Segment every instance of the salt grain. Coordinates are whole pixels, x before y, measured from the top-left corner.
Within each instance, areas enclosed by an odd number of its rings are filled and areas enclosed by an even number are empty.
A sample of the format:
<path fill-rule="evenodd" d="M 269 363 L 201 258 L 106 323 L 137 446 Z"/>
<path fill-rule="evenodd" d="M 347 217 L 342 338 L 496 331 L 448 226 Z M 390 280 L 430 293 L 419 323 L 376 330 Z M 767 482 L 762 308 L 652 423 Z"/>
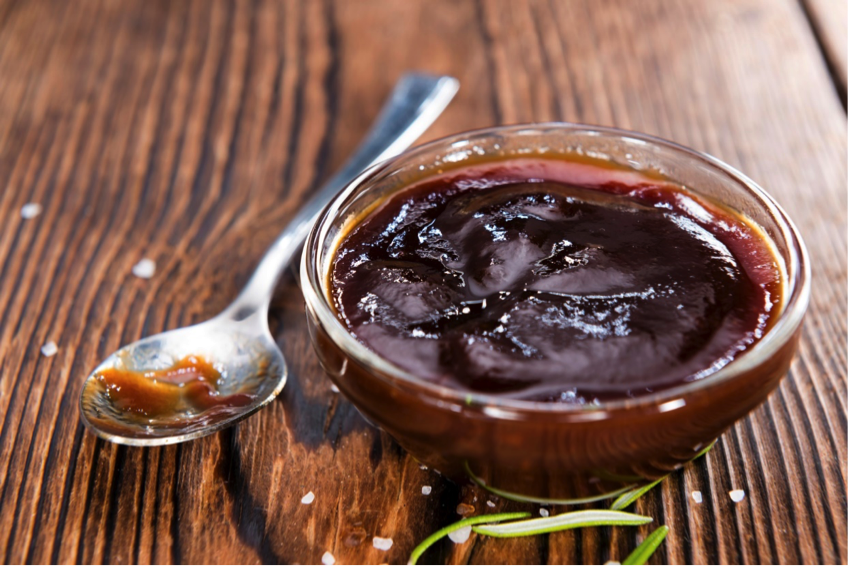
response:
<path fill-rule="evenodd" d="M 736 489 L 738 490 L 733 490 L 729 492 L 730 498 L 736 503 L 740 502 L 744 499 L 745 495 L 745 491 L 740 489 Z"/>
<path fill-rule="evenodd" d="M 330 388 L 333 393 L 339 393 L 340 391 L 338 387 L 334 384 L 331 384 Z"/>
<path fill-rule="evenodd" d="M 328 566 L 333 566 L 331 565 L 335 564 L 335 559 L 333 555 L 328 551 L 323 554 L 321 559 L 322 563 Z"/>
<path fill-rule="evenodd" d="M 311 491 L 302 497 L 301 502 L 303 504 L 310 504 L 315 500 L 315 496 L 313 492 Z"/>
<path fill-rule="evenodd" d="M 57 345 L 52 341 L 45 343 L 41 348 L 41 353 L 46 357 L 51 357 L 55 355 L 58 351 Z"/>
<path fill-rule="evenodd" d="M 473 528 L 469 525 L 456 530 L 449 533 L 448 536 L 454 543 L 459 544 L 465 543 L 469 538 Z"/>
<path fill-rule="evenodd" d="M 430 486 L 422 486 L 421 491 L 423 495 L 428 495 L 431 493 L 432 489 L 432 487 Z"/>
<path fill-rule="evenodd" d="M 387 551 L 391 548 L 393 544 L 393 540 L 390 538 L 384 538 L 375 536 L 372 540 L 373 547 L 379 550 Z"/>
<path fill-rule="evenodd" d="M 548 517 L 550 514 L 548 510 L 543 508 L 542 507 L 539 511 L 540 516 L 544 517 Z"/>
<path fill-rule="evenodd" d="M 26 203 L 21 209 L 20 213 L 22 218 L 26 219 L 30 219 L 34 218 L 39 215 L 42 211 L 42 206 L 37 203 Z"/>
<path fill-rule="evenodd" d="M 421 470 L 426 470 L 429 468 L 425 465 L 422 464 L 419 466 Z"/>
<path fill-rule="evenodd" d="M 702 495 L 700 491 L 693 491 L 691 495 L 694 501 L 699 504 L 702 503 L 703 499 Z"/>
<path fill-rule="evenodd" d="M 487 505 L 492 508 L 493 508 L 497 505 L 492 501 L 487 501 Z"/>
<path fill-rule="evenodd" d="M 132 273 L 139 278 L 148 279 L 154 275 L 156 269 L 156 265 L 154 261 L 145 257 L 132 267 Z"/>

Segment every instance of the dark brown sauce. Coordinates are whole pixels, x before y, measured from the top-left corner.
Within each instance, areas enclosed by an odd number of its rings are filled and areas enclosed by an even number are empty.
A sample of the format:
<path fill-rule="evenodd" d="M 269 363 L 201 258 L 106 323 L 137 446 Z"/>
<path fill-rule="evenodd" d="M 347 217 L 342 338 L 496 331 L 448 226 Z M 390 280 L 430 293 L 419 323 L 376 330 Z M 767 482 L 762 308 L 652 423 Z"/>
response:
<path fill-rule="evenodd" d="M 649 393 L 711 375 L 752 347 L 767 332 L 780 310 L 781 272 L 769 243 L 757 228 L 727 209 L 677 186 L 634 174 L 566 162 L 528 165 L 524 159 L 521 166 L 503 162 L 491 167 L 457 172 L 421 183 L 397 193 L 352 227 L 337 249 L 330 275 L 333 301 L 340 317 L 355 337 L 379 355 L 424 380 L 457 389 L 531 400 L 583 404 Z"/>
<path fill-rule="evenodd" d="M 107 368 L 96 373 L 94 382 L 99 385 L 112 406 L 121 412 L 145 418 L 158 418 L 189 413 L 194 414 L 212 410 L 218 411 L 249 405 L 254 399 L 254 395 L 244 394 L 221 395 L 217 389 L 221 374 L 211 363 L 199 356 L 188 356 L 178 361 L 171 367 L 161 370 L 133 371 L 121 368 Z"/>

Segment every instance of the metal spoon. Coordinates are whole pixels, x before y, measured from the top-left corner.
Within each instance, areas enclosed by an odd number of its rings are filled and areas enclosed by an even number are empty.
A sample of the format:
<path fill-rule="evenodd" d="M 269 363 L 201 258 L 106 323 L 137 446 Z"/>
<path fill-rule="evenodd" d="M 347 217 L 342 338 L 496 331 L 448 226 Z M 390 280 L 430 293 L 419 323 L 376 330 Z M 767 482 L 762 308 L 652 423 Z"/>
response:
<path fill-rule="evenodd" d="M 267 251 L 240 295 L 219 315 L 203 323 L 154 335 L 123 347 L 103 361 L 86 380 L 80 399 L 81 419 L 91 431 L 104 439 L 121 444 L 144 446 L 172 444 L 204 436 L 232 425 L 255 412 L 275 398 L 285 385 L 287 374 L 286 362 L 269 331 L 267 317 L 271 297 L 282 272 L 288 266 L 323 207 L 343 188 L 364 170 L 401 152 L 413 143 L 443 111 L 458 89 L 459 83 L 455 78 L 410 74 L 400 80 L 363 143 L 342 169 L 304 205 Z M 147 372 L 134 386 L 146 388 L 154 404 L 169 400 L 159 391 L 184 391 L 177 385 L 159 383 L 155 370 L 169 370 L 179 359 L 201 357 L 210 362 L 220 375 L 211 398 L 239 399 L 234 405 L 202 410 L 181 403 L 155 405 L 172 408 L 154 413 L 120 403 L 121 386 L 104 378 L 114 371 Z M 124 383 L 124 394 L 132 388 Z"/>

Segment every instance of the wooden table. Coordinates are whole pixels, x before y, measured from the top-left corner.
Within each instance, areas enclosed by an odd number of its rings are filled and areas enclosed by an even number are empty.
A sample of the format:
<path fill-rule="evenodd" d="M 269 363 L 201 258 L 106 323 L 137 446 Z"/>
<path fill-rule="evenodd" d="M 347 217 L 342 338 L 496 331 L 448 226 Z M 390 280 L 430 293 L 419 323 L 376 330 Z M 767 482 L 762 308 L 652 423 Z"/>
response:
<path fill-rule="evenodd" d="M 96 363 L 125 342 L 208 318 L 230 302 L 263 251 L 301 200 L 339 166 L 363 135 L 394 82 L 407 68 L 452 74 L 463 82 L 455 101 L 425 137 L 429 139 L 470 128 L 523 121 L 564 120 L 625 127 L 665 137 L 710 153 L 746 172 L 770 191 L 795 219 L 811 250 L 814 284 L 801 350 L 789 376 L 766 404 L 726 433 L 707 457 L 675 474 L 635 506 L 672 530 L 653 562 L 845 563 L 846 551 L 846 229 L 845 1 L 839 0 L 582 1 L 578 0 L 249 1 L 19 1 L 0 4 L 0 562 L 318 562 L 329 549 L 340 563 L 405 563 L 411 548 L 428 534 L 456 519 L 460 501 L 481 507 L 486 494 L 452 484 L 419 465 L 332 392 L 306 337 L 302 299 L 292 276 L 282 285 L 271 316 L 274 333 L 290 361 L 292 376 L 278 401 L 234 429 L 179 446 L 151 449 L 124 448 L 98 440 L 80 425 L 77 403 L 83 379 Z M 626 556 L 650 528 L 602 528 L 507 540 L 473 538 L 461 546 L 445 541 L 424 558 L 452 563 L 601 563 Z M 144 256 L 156 260 L 156 273 L 149 281 L 132 276 L 131 267 Z M 392 537 L 395 545 L 386 553 L 371 546 L 372 536 Z M 21 207 L 30 202 L 43 205 L 39 217 L 21 219 Z M 43 356 L 39 348 L 52 339 L 59 347 L 55 357 Z M 732 488 L 745 489 L 746 499 L 735 505 L 727 495 Z M 299 503 L 308 490 L 317 495 L 312 506 Z M 695 489 L 705 494 L 700 506 L 688 495 Z M 497 509 L 525 508 L 499 501 Z"/>

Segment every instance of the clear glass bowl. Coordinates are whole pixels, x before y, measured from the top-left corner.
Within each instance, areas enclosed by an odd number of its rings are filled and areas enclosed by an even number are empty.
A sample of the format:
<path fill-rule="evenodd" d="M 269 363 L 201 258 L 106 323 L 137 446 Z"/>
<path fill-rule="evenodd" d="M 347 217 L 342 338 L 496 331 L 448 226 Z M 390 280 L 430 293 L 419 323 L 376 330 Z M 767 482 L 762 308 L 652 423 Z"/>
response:
<path fill-rule="evenodd" d="M 804 243 L 784 211 L 753 181 L 715 158 L 651 136 L 609 128 L 561 123 L 508 126 L 467 132 L 422 145 L 367 171 L 349 185 L 323 212 L 306 241 L 301 268 L 301 277 L 311 338 L 325 370 L 341 391 L 369 420 L 384 429 L 419 460 L 451 476 L 466 476 L 505 497 L 562 503 L 603 499 L 641 481 L 656 479 L 684 465 L 734 423 L 762 403 L 786 373 L 797 346 L 801 325 L 809 300 L 809 267 Z M 337 246 L 348 229 L 387 197 L 422 179 L 471 165 L 528 157 L 599 161 L 655 178 L 671 181 L 740 213 L 770 238 L 785 276 L 782 311 L 764 337 L 743 355 L 706 378 L 641 397 L 603 402 L 589 411 L 572 405 L 523 401 L 463 392 L 426 382 L 384 360 L 350 334 L 333 309 L 328 276 Z"/>

